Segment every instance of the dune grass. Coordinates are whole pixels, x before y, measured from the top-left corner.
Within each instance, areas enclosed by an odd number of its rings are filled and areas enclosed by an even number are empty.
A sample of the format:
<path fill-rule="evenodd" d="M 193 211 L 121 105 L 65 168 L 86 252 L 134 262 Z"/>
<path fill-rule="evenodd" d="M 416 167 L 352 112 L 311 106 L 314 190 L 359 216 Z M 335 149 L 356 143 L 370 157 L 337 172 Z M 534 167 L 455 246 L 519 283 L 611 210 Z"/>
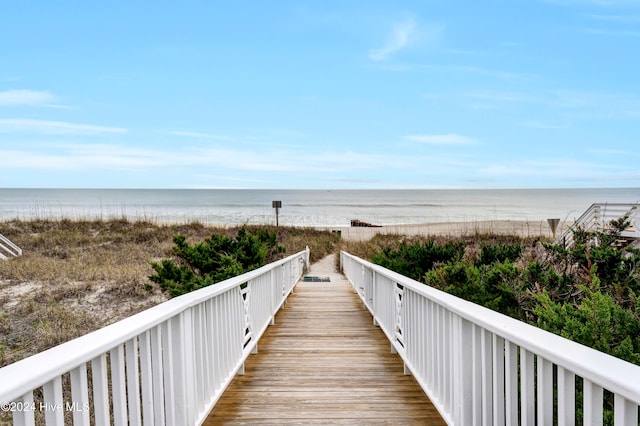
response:
<path fill-rule="evenodd" d="M 160 224 L 148 221 L 131 221 L 124 219 L 98 220 L 63 220 L 0 221 L 0 232 L 23 249 L 23 256 L 0 262 L 0 367 L 87 333 L 165 301 L 169 297 L 147 278 L 153 273 L 149 262 L 172 256 L 173 238 L 177 234 L 185 235 L 188 241 L 200 241 L 214 234 L 234 234 L 238 228 L 216 228 L 196 222 L 181 224 Z M 282 257 L 302 250 L 308 245 L 311 249 L 311 260 L 315 261 L 335 251 L 339 238 L 329 232 L 303 228 L 279 227 L 277 241 L 287 249 Z"/>

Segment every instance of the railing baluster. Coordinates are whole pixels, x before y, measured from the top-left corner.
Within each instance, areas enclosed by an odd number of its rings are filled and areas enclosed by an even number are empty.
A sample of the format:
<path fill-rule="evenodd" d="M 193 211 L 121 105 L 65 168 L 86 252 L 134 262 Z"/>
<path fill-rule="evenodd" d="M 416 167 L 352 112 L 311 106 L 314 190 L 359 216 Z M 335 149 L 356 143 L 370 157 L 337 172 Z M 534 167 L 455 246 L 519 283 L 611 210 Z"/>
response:
<path fill-rule="evenodd" d="M 573 372 L 566 370 L 562 367 L 558 366 L 557 370 L 558 390 L 558 426 L 573 426 L 575 423 L 575 375 Z"/>
<path fill-rule="evenodd" d="M 90 420 L 88 387 L 87 372 L 86 362 L 78 367 L 70 371 L 71 393 L 71 398 L 73 406 L 73 420 L 74 424 L 81 425 L 89 424 Z"/>
<path fill-rule="evenodd" d="M 507 425 L 518 425 L 518 379 L 519 375 L 518 368 L 518 346 L 511 342 L 507 341 L 505 343 L 505 421 Z"/>
<path fill-rule="evenodd" d="M 57 426 L 64 426 L 64 404 L 62 390 L 62 381 L 60 375 L 51 381 L 43 385 L 43 408 L 45 416 L 45 423 L 48 425 Z"/>
<path fill-rule="evenodd" d="M 504 425 L 505 423 L 505 343 L 504 339 L 494 334 L 492 336 L 492 355 L 493 363 L 492 367 L 493 373 L 493 424 L 497 426 Z"/>
<path fill-rule="evenodd" d="M 110 351 L 111 380 L 112 388 L 113 414 L 114 423 L 116 426 L 121 425 L 126 425 L 128 422 L 127 410 L 126 387 L 125 369 L 124 360 L 124 349 L 122 345 L 120 345 Z"/>
<path fill-rule="evenodd" d="M 172 318 L 169 325 L 172 338 L 172 343 L 171 347 L 172 353 L 174 390 L 175 420 L 175 424 L 193 424 L 195 415 L 195 411 L 193 386 L 195 373 L 194 366 L 195 358 L 193 354 L 192 307 L 184 311 L 180 314 Z"/>
<path fill-rule="evenodd" d="M 583 401 L 584 425 L 599 426 L 603 425 L 603 388 L 586 379 L 583 379 L 584 403 Z"/>
<path fill-rule="evenodd" d="M 140 364 L 141 407 L 142 411 L 142 416 L 145 425 L 154 425 L 154 408 L 153 385 L 152 349 L 151 344 L 151 332 L 146 330 L 139 338 Z"/>
<path fill-rule="evenodd" d="M 160 324 L 151 330 L 151 335 L 150 335 L 152 358 L 153 386 L 153 403 L 154 415 L 153 417 L 156 425 L 165 425 L 165 410 L 164 389 L 165 387 L 163 370 L 164 362 L 162 331 L 163 324 Z"/>
<path fill-rule="evenodd" d="M 492 400 L 493 396 L 493 387 L 494 379 L 492 349 L 492 334 L 488 331 L 482 328 L 481 333 L 481 344 L 482 392 L 482 419 L 484 425 L 491 425 L 493 421 L 493 404 Z"/>
<path fill-rule="evenodd" d="M 454 373 L 453 333 L 453 317 L 451 311 L 447 310 L 445 313 L 445 322 L 446 326 L 445 337 L 445 344 L 444 349 L 446 352 L 446 374 L 445 378 L 446 394 L 446 407 L 447 412 L 451 412 L 454 401 L 454 385 L 453 381 Z"/>
<path fill-rule="evenodd" d="M 171 331 L 171 323 L 175 320 L 171 318 L 161 324 L 162 352 L 162 362 L 164 390 L 163 394 L 165 414 L 167 424 L 178 424 L 176 416 L 175 386 L 174 377 L 175 372 L 174 367 L 174 354 L 173 347 L 178 343 L 174 341 Z"/>
<path fill-rule="evenodd" d="M 535 397 L 534 388 L 535 384 L 534 365 L 534 354 L 520 347 L 520 357 L 521 395 L 521 425 L 524 426 L 535 425 Z"/>
<path fill-rule="evenodd" d="M 551 363 L 538 355 L 537 358 L 537 418 L 539 424 L 553 424 L 553 367 Z"/>
<path fill-rule="evenodd" d="M 24 410 L 17 410 L 13 412 L 13 426 L 32 426 L 35 424 L 34 413 L 38 408 L 34 402 L 33 391 L 29 391 L 21 397 L 18 401 L 23 404 Z"/>
<path fill-rule="evenodd" d="M 625 398 L 617 394 L 616 393 L 614 400 L 614 424 L 617 426 L 638 426 L 638 406 Z"/>
<path fill-rule="evenodd" d="M 457 348 L 455 352 L 457 356 L 457 362 L 454 368 L 457 373 L 456 381 L 459 391 L 455 394 L 459 405 L 459 411 L 456 424 L 465 425 L 472 424 L 473 414 L 473 401 L 474 393 L 473 370 L 474 360 L 472 343 L 473 327 L 472 323 L 462 318 L 457 317 L 458 330 L 457 341 Z"/>
<path fill-rule="evenodd" d="M 206 342 L 206 335 L 207 323 L 205 313 L 205 307 L 203 303 L 193 308 L 193 318 L 192 322 L 194 330 L 194 340 L 195 370 L 199 372 L 194 377 L 196 393 L 195 401 L 198 407 L 206 406 L 207 400 L 207 379 L 209 375 L 209 366 L 207 360 L 207 354 L 208 350 Z"/>
<path fill-rule="evenodd" d="M 91 365 L 93 388 L 93 397 L 95 417 L 95 424 L 98 426 L 106 426 L 110 425 L 109 399 L 108 388 L 108 380 L 106 358 L 106 354 L 102 354 L 91 361 Z"/>
<path fill-rule="evenodd" d="M 482 370 L 483 355 L 481 337 L 482 329 L 475 324 L 472 324 L 471 348 L 472 358 L 472 384 L 473 394 L 472 413 L 473 411 L 472 419 L 474 425 L 480 425 L 482 420 L 482 397 L 483 393 L 482 388 L 483 384 L 482 380 L 483 368 Z"/>

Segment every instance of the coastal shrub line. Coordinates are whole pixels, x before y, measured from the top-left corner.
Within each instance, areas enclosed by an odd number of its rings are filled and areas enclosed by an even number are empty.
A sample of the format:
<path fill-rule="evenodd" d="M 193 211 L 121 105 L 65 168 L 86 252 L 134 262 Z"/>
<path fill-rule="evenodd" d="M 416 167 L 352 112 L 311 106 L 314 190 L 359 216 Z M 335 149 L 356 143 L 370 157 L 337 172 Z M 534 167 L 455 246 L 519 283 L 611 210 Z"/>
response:
<path fill-rule="evenodd" d="M 569 247 L 542 241 L 466 241 L 459 239 L 444 241 L 402 241 L 394 246 L 383 246 L 371 256 L 371 261 L 399 273 L 462 298 L 534 325 L 551 332 L 640 366 L 640 303 L 637 296 L 640 292 L 640 271 L 637 267 L 640 256 L 640 251 L 622 243 L 620 235 L 629 225 L 628 216 L 612 221 L 604 231 L 574 230 L 574 245 Z"/>

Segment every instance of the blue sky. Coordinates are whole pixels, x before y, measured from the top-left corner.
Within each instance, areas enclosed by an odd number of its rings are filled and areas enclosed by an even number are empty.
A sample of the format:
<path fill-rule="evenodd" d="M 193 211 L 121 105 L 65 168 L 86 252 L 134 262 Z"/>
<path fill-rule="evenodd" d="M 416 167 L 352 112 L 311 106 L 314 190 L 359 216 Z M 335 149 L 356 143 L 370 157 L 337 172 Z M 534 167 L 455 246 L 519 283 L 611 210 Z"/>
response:
<path fill-rule="evenodd" d="M 0 187 L 230 188 L 519 188 L 542 187 L 640 187 L 640 0 L 368 1 L 235 1 L 135 2 L 115 0 L 107 2 L 37 1 L 3 2 L 0 38 Z"/>

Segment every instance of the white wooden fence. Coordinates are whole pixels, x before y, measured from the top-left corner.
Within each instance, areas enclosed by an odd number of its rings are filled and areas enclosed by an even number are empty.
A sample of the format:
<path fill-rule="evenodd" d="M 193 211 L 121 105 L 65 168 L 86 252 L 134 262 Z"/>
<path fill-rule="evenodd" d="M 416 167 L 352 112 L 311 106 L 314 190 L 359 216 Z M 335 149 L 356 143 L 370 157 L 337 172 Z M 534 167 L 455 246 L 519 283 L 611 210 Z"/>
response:
<path fill-rule="evenodd" d="M 597 426 L 603 423 L 603 396 L 606 391 L 613 393 L 615 425 L 637 426 L 640 400 L 640 367 L 605 354 L 443 292 L 346 253 L 341 252 L 341 264 L 344 272 L 358 294 L 390 341 L 392 350 L 403 358 L 406 374 L 412 374 L 440 412 L 447 423 L 453 425 L 576 425 L 576 383 L 583 382 L 583 424 Z"/>
<path fill-rule="evenodd" d="M 35 417 L 43 413 L 47 425 L 63 425 L 65 414 L 72 413 L 74 425 L 131 425 L 200 425 L 235 375 L 244 373 L 244 362 L 250 353 L 256 353 L 258 340 L 292 291 L 309 260 L 309 249 L 242 275 L 176 298 L 89 334 L 0 369 L 0 403 L 3 411 L 12 411 L 14 425 L 33 425 Z M 70 393 L 63 390 L 63 381 L 70 381 Z"/>

